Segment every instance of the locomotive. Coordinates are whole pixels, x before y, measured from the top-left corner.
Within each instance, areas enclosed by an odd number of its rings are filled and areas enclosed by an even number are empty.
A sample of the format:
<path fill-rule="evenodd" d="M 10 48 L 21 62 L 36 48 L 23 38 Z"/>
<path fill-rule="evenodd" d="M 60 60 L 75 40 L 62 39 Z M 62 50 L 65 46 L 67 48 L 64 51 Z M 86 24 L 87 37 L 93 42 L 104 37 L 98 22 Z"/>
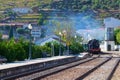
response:
<path fill-rule="evenodd" d="M 89 53 L 96 54 L 100 53 L 101 49 L 100 48 L 99 40 L 93 39 L 91 40 L 87 43 L 87 50 Z"/>

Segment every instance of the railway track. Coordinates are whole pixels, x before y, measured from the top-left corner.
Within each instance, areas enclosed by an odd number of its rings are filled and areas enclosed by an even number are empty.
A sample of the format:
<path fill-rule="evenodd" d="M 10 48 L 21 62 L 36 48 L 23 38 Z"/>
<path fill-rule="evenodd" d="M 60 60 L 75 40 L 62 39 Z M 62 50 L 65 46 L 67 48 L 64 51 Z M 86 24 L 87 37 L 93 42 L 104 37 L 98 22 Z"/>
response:
<path fill-rule="evenodd" d="M 81 60 L 67 64 L 63 65 L 48 69 L 38 72 L 25 75 L 18 78 L 13 78 L 11 79 L 20 80 L 27 80 L 31 79 L 32 80 L 100 80 L 98 79 L 103 80 L 111 80 L 111 79 L 115 71 L 115 69 L 116 71 L 118 64 L 119 66 L 120 58 L 106 57 L 95 57 L 93 58 L 89 58 Z M 114 79 L 112 79 L 112 80 L 116 80 Z"/>
<path fill-rule="evenodd" d="M 109 58 L 97 58 L 93 60 L 87 62 L 76 66 L 62 71 L 58 73 L 51 75 L 47 76 L 49 75 L 42 77 L 36 78 L 36 80 L 39 80 L 37 79 L 42 80 L 81 80 L 86 76 L 96 69 L 100 66 L 107 62 L 111 59 L 111 57 Z"/>
<path fill-rule="evenodd" d="M 111 59 L 99 67 L 95 70 L 92 70 L 88 73 L 84 74 L 84 77 L 81 77 L 81 76 L 76 79 L 77 80 L 81 80 L 79 79 L 86 80 L 111 80 L 112 76 L 113 76 L 114 72 L 117 67 L 120 60 L 120 59 L 114 58 Z"/>
<path fill-rule="evenodd" d="M 63 72 L 60 73 L 62 74 L 58 73 L 57 74 L 50 76 L 46 76 L 43 78 L 38 78 L 41 80 L 59 80 L 57 79 L 62 80 L 100 80 L 98 79 L 103 80 L 111 80 L 112 76 L 114 72 L 117 67 L 120 60 L 119 58 L 109 58 L 104 60 L 98 64 L 97 63 L 93 64 L 92 65 L 91 67 L 92 60 L 91 62 L 90 60 L 91 63 L 89 63 L 89 66 L 85 66 L 85 64 L 81 65 L 79 66 L 75 66 L 78 68 L 80 68 L 75 70 L 75 69 L 68 70 L 68 71 L 67 70 Z M 70 77 L 67 77 L 67 72 L 68 72 L 69 75 L 68 76 Z M 75 73 L 74 72 L 78 73 L 75 75 L 74 76 Z M 69 72 L 73 73 L 71 74 L 71 76 Z M 78 74 L 79 74 L 80 75 L 76 76 Z M 61 76 L 61 78 L 60 76 L 59 78 L 60 74 Z M 62 76 L 62 75 L 66 75 L 64 76 Z M 103 59 L 102 57 L 101 60 Z M 84 65 L 84 69 L 83 66 L 83 65 Z M 96 61 L 98 61 L 97 59 Z"/>
<path fill-rule="evenodd" d="M 119 80 L 120 76 L 120 64 L 119 62 L 117 69 L 115 71 L 111 80 Z"/>

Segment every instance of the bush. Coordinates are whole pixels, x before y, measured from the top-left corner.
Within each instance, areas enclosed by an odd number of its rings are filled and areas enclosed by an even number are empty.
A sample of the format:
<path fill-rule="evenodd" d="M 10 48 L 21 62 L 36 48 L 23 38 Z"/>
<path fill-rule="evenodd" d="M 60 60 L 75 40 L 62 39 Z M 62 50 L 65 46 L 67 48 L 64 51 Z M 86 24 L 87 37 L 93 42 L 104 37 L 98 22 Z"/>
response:
<path fill-rule="evenodd" d="M 24 39 L 21 38 L 18 43 L 19 43 L 23 46 L 22 47 L 25 51 L 25 59 L 28 59 L 29 51 L 29 42 L 24 40 Z"/>
<path fill-rule="evenodd" d="M 26 52 L 23 46 L 20 42 L 15 42 L 14 39 L 12 39 L 8 41 L 4 41 L 0 42 L 0 55 L 1 55 L 7 58 L 8 62 L 10 62 L 18 60 L 24 60 L 26 57 Z"/>
<path fill-rule="evenodd" d="M 32 55 L 32 56 L 33 59 L 37 58 L 41 58 L 42 56 L 42 51 L 40 46 L 33 46 Z"/>
<path fill-rule="evenodd" d="M 29 53 L 29 42 L 25 41 L 26 40 L 21 39 L 18 41 L 13 40 L 15 39 L 11 39 L 8 41 L 4 41 L 0 42 L 0 55 L 6 57 L 9 63 L 10 62 L 15 61 L 19 61 L 23 60 L 28 59 Z M 43 52 L 48 53 L 46 54 L 50 56 L 51 54 L 51 48 L 50 47 L 46 45 L 42 46 L 37 46 L 33 44 L 32 45 L 32 57 L 33 59 L 37 58 L 41 58 L 42 57 L 42 53 L 45 53 Z"/>
<path fill-rule="evenodd" d="M 46 53 L 46 56 L 51 56 L 51 48 L 46 45 L 42 46 L 41 47 L 42 55 L 44 53 Z"/>
<path fill-rule="evenodd" d="M 54 56 L 58 56 L 59 54 L 59 47 L 60 47 L 59 43 L 54 41 L 55 42 L 52 42 L 54 46 Z M 65 48 L 61 43 L 61 53 L 64 53 L 62 52 L 66 49 Z M 51 50 L 51 42 L 47 43 L 46 42 L 46 46 L 48 46 Z"/>
<path fill-rule="evenodd" d="M 79 53 L 84 51 L 84 49 L 82 45 L 80 43 L 76 42 L 72 42 L 72 44 L 70 46 L 70 50 L 72 50 L 72 53 L 75 54 Z"/>
<path fill-rule="evenodd" d="M 8 41 L 6 45 L 5 45 L 7 49 L 6 51 L 7 51 L 5 54 L 6 59 L 7 57 L 8 62 L 15 61 L 16 59 L 17 54 L 15 52 L 15 46 L 14 48 L 15 43 L 13 39 L 9 40 L 11 41 Z"/>
<path fill-rule="evenodd" d="M 7 50 L 7 45 L 6 47 L 7 41 L 3 41 L 1 42 L 0 43 L 0 55 L 5 56 L 6 56 Z"/>
<path fill-rule="evenodd" d="M 17 60 L 24 60 L 26 57 L 25 51 L 21 44 L 19 43 L 17 43 L 13 46 L 15 47 L 16 59 Z"/>
<path fill-rule="evenodd" d="M 29 53 L 29 42 L 22 39 L 18 40 L 20 41 L 16 41 L 13 39 L 8 40 L 10 41 L 5 40 L 7 41 L 1 41 L 0 44 L 0 55 L 6 57 L 9 63 L 10 62 L 15 61 L 19 61 L 23 60 L 28 59 Z M 46 45 L 42 46 L 37 46 L 33 44 L 32 45 L 32 57 L 33 59 L 37 58 L 41 58 L 44 52 L 45 54 L 46 52 L 46 56 L 51 56 L 52 55 L 51 52 L 52 47 L 51 49 L 51 43 L 47 43 Z M 59 43 L 55 42 L 53 42 L 54 46 L 54 55 L 57 56 L 59 55 L 59 47 L 60 47 Z M 61 45 L 61 50 L 62 54 L 64 50 L 65 49 L 63 45 Z"/>

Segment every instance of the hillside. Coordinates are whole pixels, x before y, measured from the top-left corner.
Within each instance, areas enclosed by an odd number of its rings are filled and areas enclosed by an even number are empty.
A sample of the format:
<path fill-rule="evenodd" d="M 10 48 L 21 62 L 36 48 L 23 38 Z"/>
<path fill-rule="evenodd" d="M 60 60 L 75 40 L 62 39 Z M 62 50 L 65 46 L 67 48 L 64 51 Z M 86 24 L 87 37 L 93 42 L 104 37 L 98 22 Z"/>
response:
<path fill-rule="evenodd" d="M 51 0 L 3 0 L 5 1 L 1 0 L 0 1 L 0 10 L 4 10 L 8 8 L 19 7 L 30 7 L 30 8 L 43 4 L 47 4 L 51 2 Z"/>
<path fill-rule="evenodd" d="M 70 11 L 77 12 L 81 12 L 89 10 L 91 10 L 95 13 L 101 18 L 107 17 L 108 16 L 112 16 L 118 18 L 120 18 L 120 0 L 60 0 L 60 1 L 52 3 L 51 6 L 52 7 L 50 8 L 59 9 L 63 11 Z"/>
<path fill-rule="evenodd" d="M 0 19 L 7 17 L 5 13 L 4 15 L 4 11 L 7 9 L 9 9 L 17 7 L 27 7 L 32 8 L 40 6 L 44 4 L 44 5 L 47 4 L 51 3 L 52 0 L 3 0 L 5 1 L 1 0 L 0 1 Z"/>
<path fill-rule="evenodd" d="M 96 17 L 99 18 L 104 18 L 110 16 L 115 17 L 120 19 L 120 0 L 3 0 L 5 1 L 1 0 L 0 1 L 0 18 L 4 18 L 6 16 L 1 12 L 4 11 L 9 8 L 20 7 L 29 7 L 33 9 L 37 9 L 39 11 L 41 9 L 43 9 L 43 12 L 50 14 L 52 14 L 50 13 L 55 11 L 52 11 L 52 9 L 57 10 L 61 11 L 59 12 L 66 12 L 66 11 L 70 12 L 68 11 L 73 12 L 80 13 L 85 11 L 89 12 L 90 11 L 97 15 Z M 37 14 L 41 13 L 42 12 L 38 12 Z M 35 17 L 37 18 L 40 16 Z M 32 18 L 31 15 L 30 18 Z"/>

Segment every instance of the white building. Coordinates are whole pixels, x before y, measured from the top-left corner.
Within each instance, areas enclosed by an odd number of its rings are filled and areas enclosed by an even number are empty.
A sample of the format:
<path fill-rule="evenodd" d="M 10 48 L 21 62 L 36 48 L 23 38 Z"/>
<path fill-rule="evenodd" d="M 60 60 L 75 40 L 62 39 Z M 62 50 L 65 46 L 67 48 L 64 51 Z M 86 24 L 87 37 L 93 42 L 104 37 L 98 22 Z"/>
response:
<path fill-rule="evenodd" d="M 12 9 L 14 12 L 23 14 L 32 13 L 34 11 L 30 8 L 25 7 L 23 8 L 14 8 Z"/>
<path fill-rule="evenodd" d="M 105 42 L 104 40 L 105 51 L 114 51 L 115 42 L 114 41 L 114 28 L 112 28 L 108 27 L 110 28 L 105 28 L 106 33 L 105 34 Z"/>
<path fill-rule="evenodd" d="M 120 20 L 116 19 L 112 17 L 111 17 L 104 19 L 105 29 L 105 36 L 104 47 L 104 51 L 114 51 L 115 49 L 114 35 L 114 28 L 116 28 L 116 27 L 120 26 Z"/>
<path fill-rule="evenodd" d="M 41 35 L 41 26 L 34 24 L 32 24 L 32 29 L 31 33 L 33 38 L 35 39 L 33 40 L 39 39 Z M 26 28 L 28 28 L 28 24 L 27 24 L 23 25 L 24 30 Z"/>
<path fill-rule="evenodd" d="M 40 39 L 36 41 L 35 42 L 36 45 L 41 45 L 42 46 L 49 42 L 51 42 L 55 41 L 59 43 L 60 43 L 60 38 L 59 37 L 55 35 L 50 35 L 52 36 L 48 36 L 42 39 Z M 62 43 L 65 47 L 66 45 L 66 43 L 62 41 L 61 40 L 61 45 Z"/>
<path fill-rule="evenodd" d="M 41 34 L 41 27 L 36 25 L 33 25 L 32 32 L 31 33 L 34 38 L 40 38 Z"/>

